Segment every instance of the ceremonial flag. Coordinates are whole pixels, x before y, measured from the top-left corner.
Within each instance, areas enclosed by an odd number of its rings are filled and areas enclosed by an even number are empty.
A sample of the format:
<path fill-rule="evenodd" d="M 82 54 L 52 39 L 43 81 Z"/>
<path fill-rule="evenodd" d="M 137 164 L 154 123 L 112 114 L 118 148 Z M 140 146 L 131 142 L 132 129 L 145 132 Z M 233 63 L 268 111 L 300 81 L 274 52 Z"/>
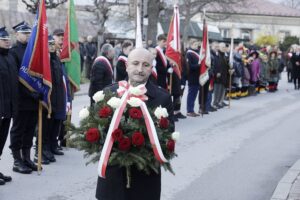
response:
<path fill-rule="evenodd" d="M 47 19 L 45 5 L 45 0 L 40 0 L 39 7 L 37 12 L 35 21 L 33 26 L 31 35 L 26 48 L 21 67 L 19 73 L 19 78 L 20 82 L 24 84 L 30 91 L 40 93 L 42 96 L 42 102 L 44 106 L 48 109 L 48 113 L 51 113 L 50 97 L 52 85 L 51 73 L 49 56 L 48 43 L 48 36 Z"/>
<path fill-rule="evenodd" d="M 136 43 L 135 41 L 136 48 L 143 48 L 142 39 L 141 24 L 141 19 L 139 5 L 137 5 L 136 16 Z"/>
<path fill-rule="evenodd" d="M 78 36 L 78 31 L 76 17 L 75 8 L 73 0 L 69 0 L 69 3 L 67 20 L 65 28 L 63 46 L 62 51 L 60 54 L 61 61 L 65 63 L 65 65 L 69 80 L 74 90 L 74 91 L 78 91 L 80 88 L 80 76 L 81 72 L 80 65 L 79 41 Z"/>
<path fill-rule="evenodd" d="M 170 60 L 173 65 L 174 63 L 173 69 L 174 71 L 181 80 L 181 68 L 182 70 L 181 63 L 181 53 L 180 34 L 180 22 L 178 6 L 175 3 L 174 8 L 174 13 L 170 24 L 169 29 L 167 40 L 166 57 Z"/>
<path fill-rule="evenodd" d="M 201 86 L 203 86 L 209 79 L 208 68 L 210 68 L 211 64 L 211 60 L 209 44 L 208 33 L 208 28 L 206 22 L 205 15 L 204 13 L 203 28 L 203 32 L 202 43 L 200 51 L 200 57 L 199 61 L 200 65 L 200 74 L 199 81 Z"/>

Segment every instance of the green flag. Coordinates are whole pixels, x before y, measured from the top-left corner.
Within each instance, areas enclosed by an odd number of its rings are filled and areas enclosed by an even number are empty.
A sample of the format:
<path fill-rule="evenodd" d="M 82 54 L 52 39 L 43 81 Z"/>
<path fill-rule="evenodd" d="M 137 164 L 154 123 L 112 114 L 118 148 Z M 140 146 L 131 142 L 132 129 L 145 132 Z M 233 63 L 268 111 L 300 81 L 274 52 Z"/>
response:
<path fill-rule="evenodd" d="M 68 76 L 70 82 L 74 90 L 72 91 L 78 91 L 80 88 L 80 76 L 81 72 L 80 67 L 80 55 L 79 51 L 78 32 L 76 16 L 74 3 L 73 0 L 69 0 L 68 14 L 67 19 L 66 26 L 64 34 L 64 38 L 62 51 L 60 55 L 61 61 L 65 63 L 66 69 Z"/>

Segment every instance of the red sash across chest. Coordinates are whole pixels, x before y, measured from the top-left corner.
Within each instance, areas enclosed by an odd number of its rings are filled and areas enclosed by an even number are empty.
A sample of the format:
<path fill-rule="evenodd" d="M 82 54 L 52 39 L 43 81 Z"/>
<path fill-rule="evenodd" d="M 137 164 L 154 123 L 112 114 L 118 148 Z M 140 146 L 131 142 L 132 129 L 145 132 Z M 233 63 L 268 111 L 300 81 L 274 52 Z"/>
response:
<path fill-rule="evenodd" d="M 103 56 L 100 56 L 96 58 L 94 62 L 94 64 L 97 62 L 101 61 L 105 63 L 106 63 L 107 67 L 108 66 L 111 73 L 113 76 L 113 69 L 111 64 L 107 58 Z"/>

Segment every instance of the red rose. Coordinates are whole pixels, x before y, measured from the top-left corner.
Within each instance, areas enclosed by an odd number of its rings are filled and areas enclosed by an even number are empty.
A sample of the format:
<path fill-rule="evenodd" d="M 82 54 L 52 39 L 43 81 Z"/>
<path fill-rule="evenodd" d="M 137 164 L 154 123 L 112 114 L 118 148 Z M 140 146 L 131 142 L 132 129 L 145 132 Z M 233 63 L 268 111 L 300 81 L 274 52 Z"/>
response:
<path fill-rule="evenodd" d="M 159 122 L 159 126 L 164 129 L 167 129 L 169 126 L 169 120 L 166 118 L 162 117 Z"/>
<path fill-rule="evenodd" d="M 100 109 L 98 114 L 100 118 L 106 118 L 110 116 L 111 116 L 113 111 L 112 110 L 109 106 L 104 106 L 104 107 Z"/>
<path fill-rule="evenodd" d="M 120 129 L 115 129 L 112 134 L 113 139 L 116 141 L 120 141 L 123 137 L 123 131 Z"/>
<path fill-rule="evenodd" d="M 134 119 L 141 119 L 143 115 L 142 114 L 141 110 L 136 108 L 131 108 L 129 111 L 129 116 Z"/>
<path fill-rule="evenodd" d="M 132 136 L 132 144 L 138 147 L 141 147 L 144 143 L 145 139 L 142 133 L 140 132 L 134 132 Z"/>
<path fill-rule="evenodd" d="M 92 143 L 97 142 L 100 138 L 100 131 L 96 128 L 90 128 L 86 133 L 85 137 L 87 141 Z"/>
<path fill-rule="evenodd" d="M 127 137 L 123 137 L 125 138 L 121 138 L 119 142 L 118 148 L 122 151 L 128 151 L 130 149 L 131 143 L 130 139 Z"/>
<path fill-rule="evenodd" d="M 174 152 L 175 148 L 175 141 L 173 140 L 168 140 L 167 144 L 167 148 L 170 152 Z"/>

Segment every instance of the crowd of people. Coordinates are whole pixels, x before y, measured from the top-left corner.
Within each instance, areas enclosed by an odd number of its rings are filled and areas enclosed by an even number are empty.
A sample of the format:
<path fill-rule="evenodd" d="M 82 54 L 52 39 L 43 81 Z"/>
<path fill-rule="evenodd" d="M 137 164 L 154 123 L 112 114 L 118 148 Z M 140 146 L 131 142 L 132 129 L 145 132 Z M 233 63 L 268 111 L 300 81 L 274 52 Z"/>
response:
<path fill-rule="evenodd" d="M 236 99 L 265 92 L 277 92 L 282 70 L 287 66 L 289 81 L 295 83 L 295 89 L 300 90 L 300 46 L 293 45 L 287 54 L 283 53 L 276 47 L 264 47 L 259 49 L 246 46 L 242 43 L 235 45 L 231 60 L 230 45 L 215 41 L 210 44 L 211 52 L 211 65 L 208 69 L 209 79 L 204 85 L 199 85 L 200 68 L 199 59 L 200 41 L 196 39 L 189 39 L 187 49 L 182 46 L 181 59 L 181 65 L 178 70 L 174 70 L 176 66 L 169 61 L 165 54 L 167 39 L 165 35 L 158 35 L 156 46 L 146 45 L 154 58 L 152 65 L 152 72 L 149 80 L 170 93 L 172 97 L 174 114 L 174 121 L 191 117 L 196 117 L 214 112 L 228 105 L 225 100 L 229 98 Z M 11 45 L 11 38 L 4 26 L 0 30 L 0 157 L 10 129 L 10 146 L 14 161 L 12 169 L 16 173 L 28 174 L 37 170 L 37 155 L 32 161 L 30 157 L 38 119 L 38 103 L 41 98 L 40 94 L 32 91 L 19 81 L 18 74 L 31 31 L 31 27 L 24 21 L 13 27 L 17 43 Z M 60 60 L 59 56 L 63 43 L 64 29 L 55 29 L 48 39 L 52 80 L 51 104 L 52 108 L 51 118 L 48 118 L 46 108 L 43 113 L 43 137 L 42 164 L 46 165 L 56 161 L 55 156 L 64 155 L 62 147 L 67 146 L 64 138 L 65 132 L 63 122 L 66 118 L 72 100 L 70 89 L 66 83 L 66 72 L 63 64 Z M 80 39 L 81 70 L 90 81 L 90 85 L 88 94 L 92 105 L 94 101 L 93 96 L 96 92 L 101 90 L 115 82 L 128 79 L 126 67 L 128 55 L 134 47 L 134 43 L 130 40 L 126 40 L 119 44 L 114 46 L 108 42 L 101 45 L 99 56 L 97 47 L 93 41 L 93 36 L 88 36 L 86 42 Z M 187 86 L 186 117 L 181 111 L 182 95 Z M 0 174 L 0 186 L 11 180 L 11 177 Z M 199 104 L 199 110 L 195 110 L 195 104 Z M 143 76 L 143 72 L 139 72 L 139 76 Z"/>

